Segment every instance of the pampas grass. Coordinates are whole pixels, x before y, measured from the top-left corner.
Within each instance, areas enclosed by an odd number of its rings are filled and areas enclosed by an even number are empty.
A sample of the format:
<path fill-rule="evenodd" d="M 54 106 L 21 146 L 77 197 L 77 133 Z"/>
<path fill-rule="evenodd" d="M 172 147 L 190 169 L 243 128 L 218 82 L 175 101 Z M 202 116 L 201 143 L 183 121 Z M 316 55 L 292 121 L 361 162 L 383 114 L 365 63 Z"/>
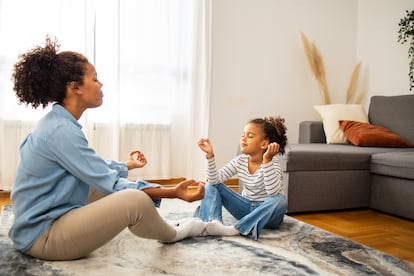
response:
<path fill-rule="evenodd" d="M 303 32 L 300 32 L 306 56 L 311 70 L 316 80 L 317 80 L 321 95 L 322 101 L 325 104 L 330 104 L 331 102 L 328 88 L 326 78 L 325 68 L 322 56 L 314 43 L 311 43 Z"/>
<path fill-rule="evenodd" d="M 300 32 L 305 54 L 307 58 L 311 71 L 318 83 L 319 88 L 323 104 L 330 104 L 331 102 L 328 88 L 326 80 L 326 75 L 325 68 L 322 56 L 315 43 L 311 43 L 304 33 Z M 360 61 L 354 68 L 348 88 L 346 92 L 346 104 L 352 103 L 351 100 L 354 99 L 354 103 L 360 104 L 364 98 L 365 92 L 361 91 L 356 97 L 355 94 L 361 65 Z"/>
<path fill-rule="evenodd" d="M 363 99 L 365 95 L 365 91 L 361 91 L 355 99 L 354 103 L 357 104 L 361 104 Z"/>
<path fill-rule="evenodd" d="M 359 62 L 355 67 L 353 71 L 349 85 L 347 90 L 346 97 L 346 103 L 350 103 L 351 99 L 355 96 L 356 86 L 357 88 L 357 82 L 359 74 L 360 68 L 361 63 Z"/>

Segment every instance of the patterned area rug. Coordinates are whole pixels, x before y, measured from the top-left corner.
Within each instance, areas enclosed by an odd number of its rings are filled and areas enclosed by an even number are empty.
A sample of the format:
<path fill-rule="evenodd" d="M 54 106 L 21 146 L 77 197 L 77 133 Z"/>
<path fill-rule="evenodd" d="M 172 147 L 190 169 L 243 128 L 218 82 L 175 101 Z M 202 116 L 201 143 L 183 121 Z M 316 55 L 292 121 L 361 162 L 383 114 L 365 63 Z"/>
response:
<path fill-rule="evenodd" d="M 110 242 L 87 257 L 76 261 L 42 261 L 24 255 L 15 251 L 7 233 L 13 219 L 10 206 L 4 206 L 0 219 L 0 275 L 191 275 L 414 275 L 414 264 L 399 259 L 304 223 L 288 216 L 279 230 L 265 230 L 257 242 L 241 236 L 229 237 L 196 237 L 173 244 L 163 244 L 156 241 L 143 239 L 133 236 L 127 229 Z M 191 216 L 198 203 L 189 203 L 174 199 L 164 199 L 159 211 L 166 219 L 177 219 Z M 232 223 L 232 218 L 225 212 L 225 223 Z"/>

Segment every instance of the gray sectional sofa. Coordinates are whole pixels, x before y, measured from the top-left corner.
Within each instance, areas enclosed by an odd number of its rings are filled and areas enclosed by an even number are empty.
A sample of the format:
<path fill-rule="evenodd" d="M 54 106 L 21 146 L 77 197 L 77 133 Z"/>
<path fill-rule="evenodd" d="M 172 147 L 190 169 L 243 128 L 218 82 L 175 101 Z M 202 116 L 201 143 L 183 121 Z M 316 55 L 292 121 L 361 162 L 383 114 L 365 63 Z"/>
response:
<path fill-rule="evenodd" d="M 393 147 L 369 147 L 355 146 L 351 144 L 326 144 L 324 130 L 322 121 L 305 121 L 299 125 L 299 144 L 289 144 L 286 149 L 286 153 L 281 160 L 284 173 L 285 189 L 288 200 L 288 213 L 346 209 L 367 207 L 409 219 L 414 220 L 414 147 L 401 148 Z M 368 119 L 370 124 L 383 126 L 399 135 L 412 145 L 414 145 L 414 94 L 397 96 L 372 96 L 368 112 Z"/>

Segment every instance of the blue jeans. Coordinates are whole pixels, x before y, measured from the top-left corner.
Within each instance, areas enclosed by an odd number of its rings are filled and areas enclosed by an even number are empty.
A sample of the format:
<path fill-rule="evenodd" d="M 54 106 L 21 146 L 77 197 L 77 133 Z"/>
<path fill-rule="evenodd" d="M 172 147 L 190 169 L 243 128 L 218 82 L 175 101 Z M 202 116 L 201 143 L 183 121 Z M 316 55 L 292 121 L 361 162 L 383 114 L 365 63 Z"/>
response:
<path fill-rule="evenodd" d="M 195 215 L 204 221 L 218 220 L 222 221 L 222 206 L 239 221 L 234 225 L 241 235 L 246 235 L 251 234 L 253 240 L 257 240 L 259 235 L 264 228 L 269 229 L 275 229 L 282 223 L 287 207 L 287 202 L 285 196 L 281 195 L 269 196 L 263 201 L 252 201 L 242 196 L 223 184 L 219 184 L 213 185 L 208 183 L 205 187 L 205 195 Z"/>

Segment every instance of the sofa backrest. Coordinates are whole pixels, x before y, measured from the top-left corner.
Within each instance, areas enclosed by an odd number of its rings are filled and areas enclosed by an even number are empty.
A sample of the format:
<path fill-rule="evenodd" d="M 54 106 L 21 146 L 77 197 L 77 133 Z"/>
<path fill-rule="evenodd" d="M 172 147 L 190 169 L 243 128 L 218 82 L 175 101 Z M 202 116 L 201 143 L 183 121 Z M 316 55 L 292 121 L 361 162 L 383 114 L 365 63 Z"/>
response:
<path fill-rule="evenodd" d="M 389 96 L 372 96 L 369 108 L 368 115 L 369 122 L 374 125 L 380 125 L 385 127 L 399 135 L 412 145 L 414 145 L 414 94 L 410 95 Z"/>

